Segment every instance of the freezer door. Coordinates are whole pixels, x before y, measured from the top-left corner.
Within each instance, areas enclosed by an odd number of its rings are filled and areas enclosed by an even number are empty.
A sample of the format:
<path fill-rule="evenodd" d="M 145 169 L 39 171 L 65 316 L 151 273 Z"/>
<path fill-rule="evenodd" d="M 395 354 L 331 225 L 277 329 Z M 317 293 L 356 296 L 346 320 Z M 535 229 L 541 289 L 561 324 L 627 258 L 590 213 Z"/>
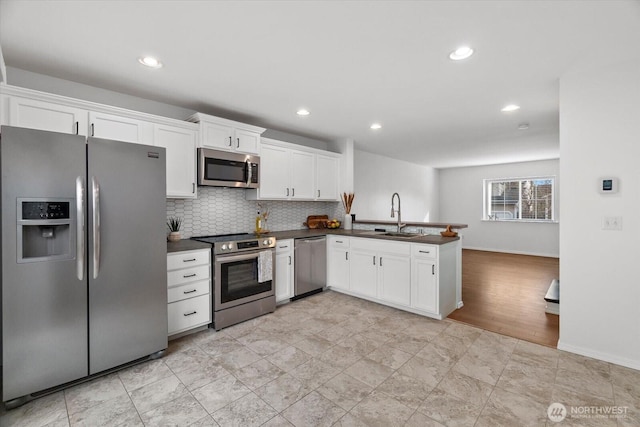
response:
<path fill-rule="evenodd" d="M 88 374 L 87 331 L 87 292 L 86 275 L 82 280 L 83 257 L 80 249 L 83 245 L 82 218 L 77 223 L 76 185 L 79 177 L 80 186 L 84 183 L 86 161 L 85 138 L 71 135 L 2 126 L 0 138 L 2 186 L 1 216 L 2 220 L 2 319 L 3 402 L 83 377 Z M 19 221 L 18 212 L 23 208 L 20 199 L 40 202 L 48 200 L 68 204 L 69 221 L 48 221 L 57 224 L 52 226 L 37 220 Z"/>
<path fill-rule="evenodd" d="M 89 341 L 90 373 L 94 374 L 165 349 L 167 345 L 166 223 L 166 184 L 165 148 L 159 147 L 90 138 L 88 144 L 88 174 L 89 294 Z"/>

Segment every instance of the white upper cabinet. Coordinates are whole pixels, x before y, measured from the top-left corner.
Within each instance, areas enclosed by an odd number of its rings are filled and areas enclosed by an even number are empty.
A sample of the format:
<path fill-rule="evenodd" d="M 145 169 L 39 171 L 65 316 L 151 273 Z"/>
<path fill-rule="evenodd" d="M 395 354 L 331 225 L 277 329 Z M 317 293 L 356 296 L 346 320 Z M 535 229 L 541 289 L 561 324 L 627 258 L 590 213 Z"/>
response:
<path fill-rule="evenodd" d="M 167 168 L 166 172 L 167 198 L 196 198 L 196 183 L 195 160 L 197 132 L 195 130 L 185 129 L 181 127 L 165 125 L 155 125 L 154 134 L 154 141 L 156 146 L 164 147 L 166 150 Z"/>
<path fill-rule="evenodd" d="M 266 129 L 242 123 L 199 113 L 197 113 L 186 120 L 193 122 L 199 123 L 201 136 L 199 145 L 200 147 L 252 154 L 259 154 L 260 136 Z"/>
<path fill-rule="evenodd" d="M 289 181 L 290 183 L 290 172 L 289 168 L 290 156 L 290 152 L 285 148 L 273 145 L 262 144 L 260 156 L 259 178 L 260 182 L 260 197 L 264 199 L 288 199 L 290 196 Z"/>
<path fill-rule="evenodd" d="M 196 145 L 198 138 L 198 125 L 187 122 L 109 106 L 67 97 L 11 86 L 0 86 L 0 122 L 5 125 L 87 136 L 142 144 L 161 146 L 166 149 L 167 169 L 167 197 L 178 198 L 196 198 L 195 174 L 196 160 Z"/>
<path fill-rule="evenodd" d="M 8 117 L 3 118 L 3 123 L 11 126 L 35 129 L 70 134 L 87 135 L 87 111 L 79 108 L 54 103 L 31 99 L 12 96 L 13 97 L 3 97 L 3 106 L 8 100 Z"/>
<path fill-rule="evenodd" d="M 256 190 L 248 190 L 245 194 L 247 199 L 254 200 L 308 200 L 339 201 L 338 190 L 339 166 L 339 154 L 308 148 L 281 141 L 266 138 L 262 138 L 260 153 L 260 188 Z"/>
<path fill-rule="evenodd" d="M 317 154 L 316 159 L 316 199 L 333 201 L 339 199 L 339 192 L 338 188 L 340 171 L 339 166 L 339 157 Z"/>
<path fill-rule="evenodd" d="M 291 151 L 290 164 L 291 178 L 290 182 L 291 194 L 291 199 L 298 199 L 311 200 L 315 198 L 314 183 L 315 185 L 315 173 L 314 154 L 302 151 Z"/>
<path fill-rule="evenodd" d="M 147 122 L 123 116 L 96 112 L 89 112 L 90 132 L 90 136 L 98 138 L 137 143 L 149 144 L 153 144 L 153 140 L 151 134 L 154 124 Z"/>

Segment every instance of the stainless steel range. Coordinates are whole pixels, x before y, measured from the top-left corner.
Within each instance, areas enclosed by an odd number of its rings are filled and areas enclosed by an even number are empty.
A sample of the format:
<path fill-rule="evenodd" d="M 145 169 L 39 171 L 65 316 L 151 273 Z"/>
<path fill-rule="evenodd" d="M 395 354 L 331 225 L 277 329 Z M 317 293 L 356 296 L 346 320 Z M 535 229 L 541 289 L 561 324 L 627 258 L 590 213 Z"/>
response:
<path fill-rule="evenodd" d="M 213 251 L 212 274 L 214 287 L 213 298 L 213 305 L 214 309 L 213 322 L 215 331 L 274 311 L 275 307 L 275 251 L 276 239 L 272 237 L 258 237 L 248 233 L 193 237 L 193 240 L 213 244 Z"/>

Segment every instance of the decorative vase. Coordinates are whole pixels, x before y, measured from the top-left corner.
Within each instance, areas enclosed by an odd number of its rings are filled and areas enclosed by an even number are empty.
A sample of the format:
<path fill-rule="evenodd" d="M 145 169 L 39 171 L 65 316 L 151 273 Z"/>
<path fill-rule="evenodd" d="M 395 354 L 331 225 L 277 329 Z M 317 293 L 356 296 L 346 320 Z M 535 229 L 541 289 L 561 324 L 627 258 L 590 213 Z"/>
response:
<path fill-rule="evenodd" d="M 347 213 L 344 218 L 343 224 L 343 228 L 346 230 L 351 230 L 352 228 L 352 217 L 351 215 Z"/>
<path fill-rule="evenodd" d="M 170 232 L 170 234 L 168 236 L 168 241 L 173 242 L 179 241 L 181 239 L 180 232 L 178 231 L 173 231 L 175 232 Z"/>

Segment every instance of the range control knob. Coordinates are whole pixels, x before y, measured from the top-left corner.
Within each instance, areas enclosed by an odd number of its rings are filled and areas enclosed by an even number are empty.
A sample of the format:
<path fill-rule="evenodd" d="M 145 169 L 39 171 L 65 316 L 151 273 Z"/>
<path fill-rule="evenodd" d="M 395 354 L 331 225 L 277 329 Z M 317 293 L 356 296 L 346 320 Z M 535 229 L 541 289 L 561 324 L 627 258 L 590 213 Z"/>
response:
<path fill-rule="evenodd" d="M 227 245 L 225 244 L 223 244 L 221 248 L 223 251 L 227 249 Z"/>

